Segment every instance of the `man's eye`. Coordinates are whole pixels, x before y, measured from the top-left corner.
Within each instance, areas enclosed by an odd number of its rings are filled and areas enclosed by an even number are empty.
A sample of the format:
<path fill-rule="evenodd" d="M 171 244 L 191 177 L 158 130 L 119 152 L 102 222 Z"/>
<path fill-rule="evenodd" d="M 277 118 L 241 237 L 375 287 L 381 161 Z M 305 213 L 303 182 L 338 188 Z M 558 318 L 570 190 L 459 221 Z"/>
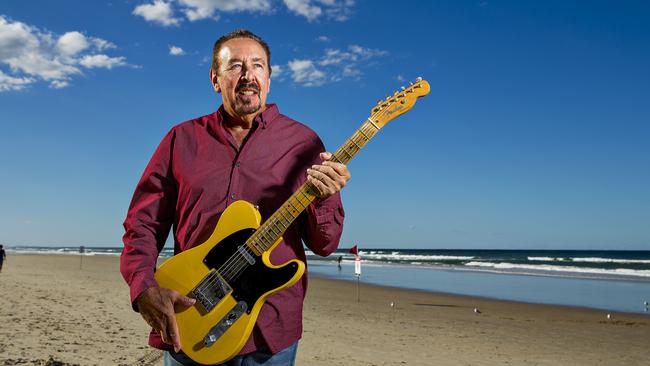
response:
<path fill-rule="evenodd" d="M 258 64 L 253 65 L 257 68 L 262 68 L 263 70 L 264 66 L 263 64 L 256 63 Z"/>
<path fill-rule="evenodd" d="M 241 64 L 235 64 L 231 65 L 229 69 L 232 70 L 241 68 Z"/>

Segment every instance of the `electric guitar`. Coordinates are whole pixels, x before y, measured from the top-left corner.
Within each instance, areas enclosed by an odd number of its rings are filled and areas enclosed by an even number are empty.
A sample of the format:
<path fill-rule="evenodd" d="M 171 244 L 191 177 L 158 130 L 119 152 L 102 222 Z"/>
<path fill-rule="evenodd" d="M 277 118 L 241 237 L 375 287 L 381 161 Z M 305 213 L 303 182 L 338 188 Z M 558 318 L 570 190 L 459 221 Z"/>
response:
<path fill-rule="evenodd" d="M 281 235 L 318 194 L 318 190 L 307 181 L 272 215 L 261 225 L 261 217 L 256 207 L 243 200 L 237 201 L 228 206 L 221 216 L 213 233 L 204 243 L 169 258 L 155 271 L 155 278 L 160 287 L 172 289 L 196 300 L 195 305 L 176 313 L 182 351 L 194 361 L 204 364 L 222 363 L 236 356 L 249 338 L 265 299 L 275 293 L 296 283 L 304 273 L 305 263 L 296 259 L 278 266 L 272 265 L 269 259 L 271 251 L 282 241 Z M 411 109 L 418 98 L 428 94 L 431 86 L 419 77 L 416 82 L 379 102 L 372 110 L 371 115 L 333 155 L 331 161 L 347 164 L 375 135 L 388 122 Z"/>

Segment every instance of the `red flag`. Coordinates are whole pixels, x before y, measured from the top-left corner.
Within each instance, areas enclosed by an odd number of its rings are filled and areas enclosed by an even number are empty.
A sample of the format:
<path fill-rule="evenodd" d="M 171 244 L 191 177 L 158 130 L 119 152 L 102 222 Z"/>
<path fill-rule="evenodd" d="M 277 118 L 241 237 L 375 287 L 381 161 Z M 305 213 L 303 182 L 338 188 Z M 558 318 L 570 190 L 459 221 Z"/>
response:
<path fill-rule="evenodd" d="M 358 249 L 357 245 L 354 245 L 351 249 L 350 247 L 349 253 L 351 253 L 355 255 L 358 255 Z"/>

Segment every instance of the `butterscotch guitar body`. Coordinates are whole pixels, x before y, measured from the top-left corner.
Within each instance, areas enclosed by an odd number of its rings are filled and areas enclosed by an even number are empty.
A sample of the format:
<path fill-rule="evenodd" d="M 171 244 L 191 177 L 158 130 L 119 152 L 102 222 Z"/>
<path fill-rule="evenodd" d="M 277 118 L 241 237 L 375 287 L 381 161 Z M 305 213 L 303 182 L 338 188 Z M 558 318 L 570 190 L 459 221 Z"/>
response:
<path fill-rule="evenodd" d="M 273 266 L 269 260 L 270 252 L 282 239 L 276 240 L 271 248 L 259 256 L 246 249 L 245 241 L 259 228 L 261 218 L 257 209 L 246 201 L 236 201 L 224 211 L 213 233 L 205 243 L 171 257 L 160 266 L 154 276 L 160 287 L 172 289 L 182 294 L 197 299 L 196 304 L 176 314 L 180 337 L 182 351 L 195 361 L 204 364 L 222 363 L 236 356 L 245 344 L 251 333 L 265 299 L 275 293 L 296 283 L 304 273 L 305 264 L 298 260 L 293 260 L 279 266 Z"/>

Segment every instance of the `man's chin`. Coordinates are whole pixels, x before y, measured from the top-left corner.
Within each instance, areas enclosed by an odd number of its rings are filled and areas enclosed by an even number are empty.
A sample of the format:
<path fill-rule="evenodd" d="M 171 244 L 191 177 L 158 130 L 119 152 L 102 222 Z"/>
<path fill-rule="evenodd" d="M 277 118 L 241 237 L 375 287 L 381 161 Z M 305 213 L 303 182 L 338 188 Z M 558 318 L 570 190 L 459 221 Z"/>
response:
<path fill-rule="evenodd" d="M 242 105 L 238 106 L 235 110 L 236 111 L 238 115 L 243 116 L 253 114 L 259 112 L 261 108 L 261 104 L 257 103 L 253 105 Z"/>

